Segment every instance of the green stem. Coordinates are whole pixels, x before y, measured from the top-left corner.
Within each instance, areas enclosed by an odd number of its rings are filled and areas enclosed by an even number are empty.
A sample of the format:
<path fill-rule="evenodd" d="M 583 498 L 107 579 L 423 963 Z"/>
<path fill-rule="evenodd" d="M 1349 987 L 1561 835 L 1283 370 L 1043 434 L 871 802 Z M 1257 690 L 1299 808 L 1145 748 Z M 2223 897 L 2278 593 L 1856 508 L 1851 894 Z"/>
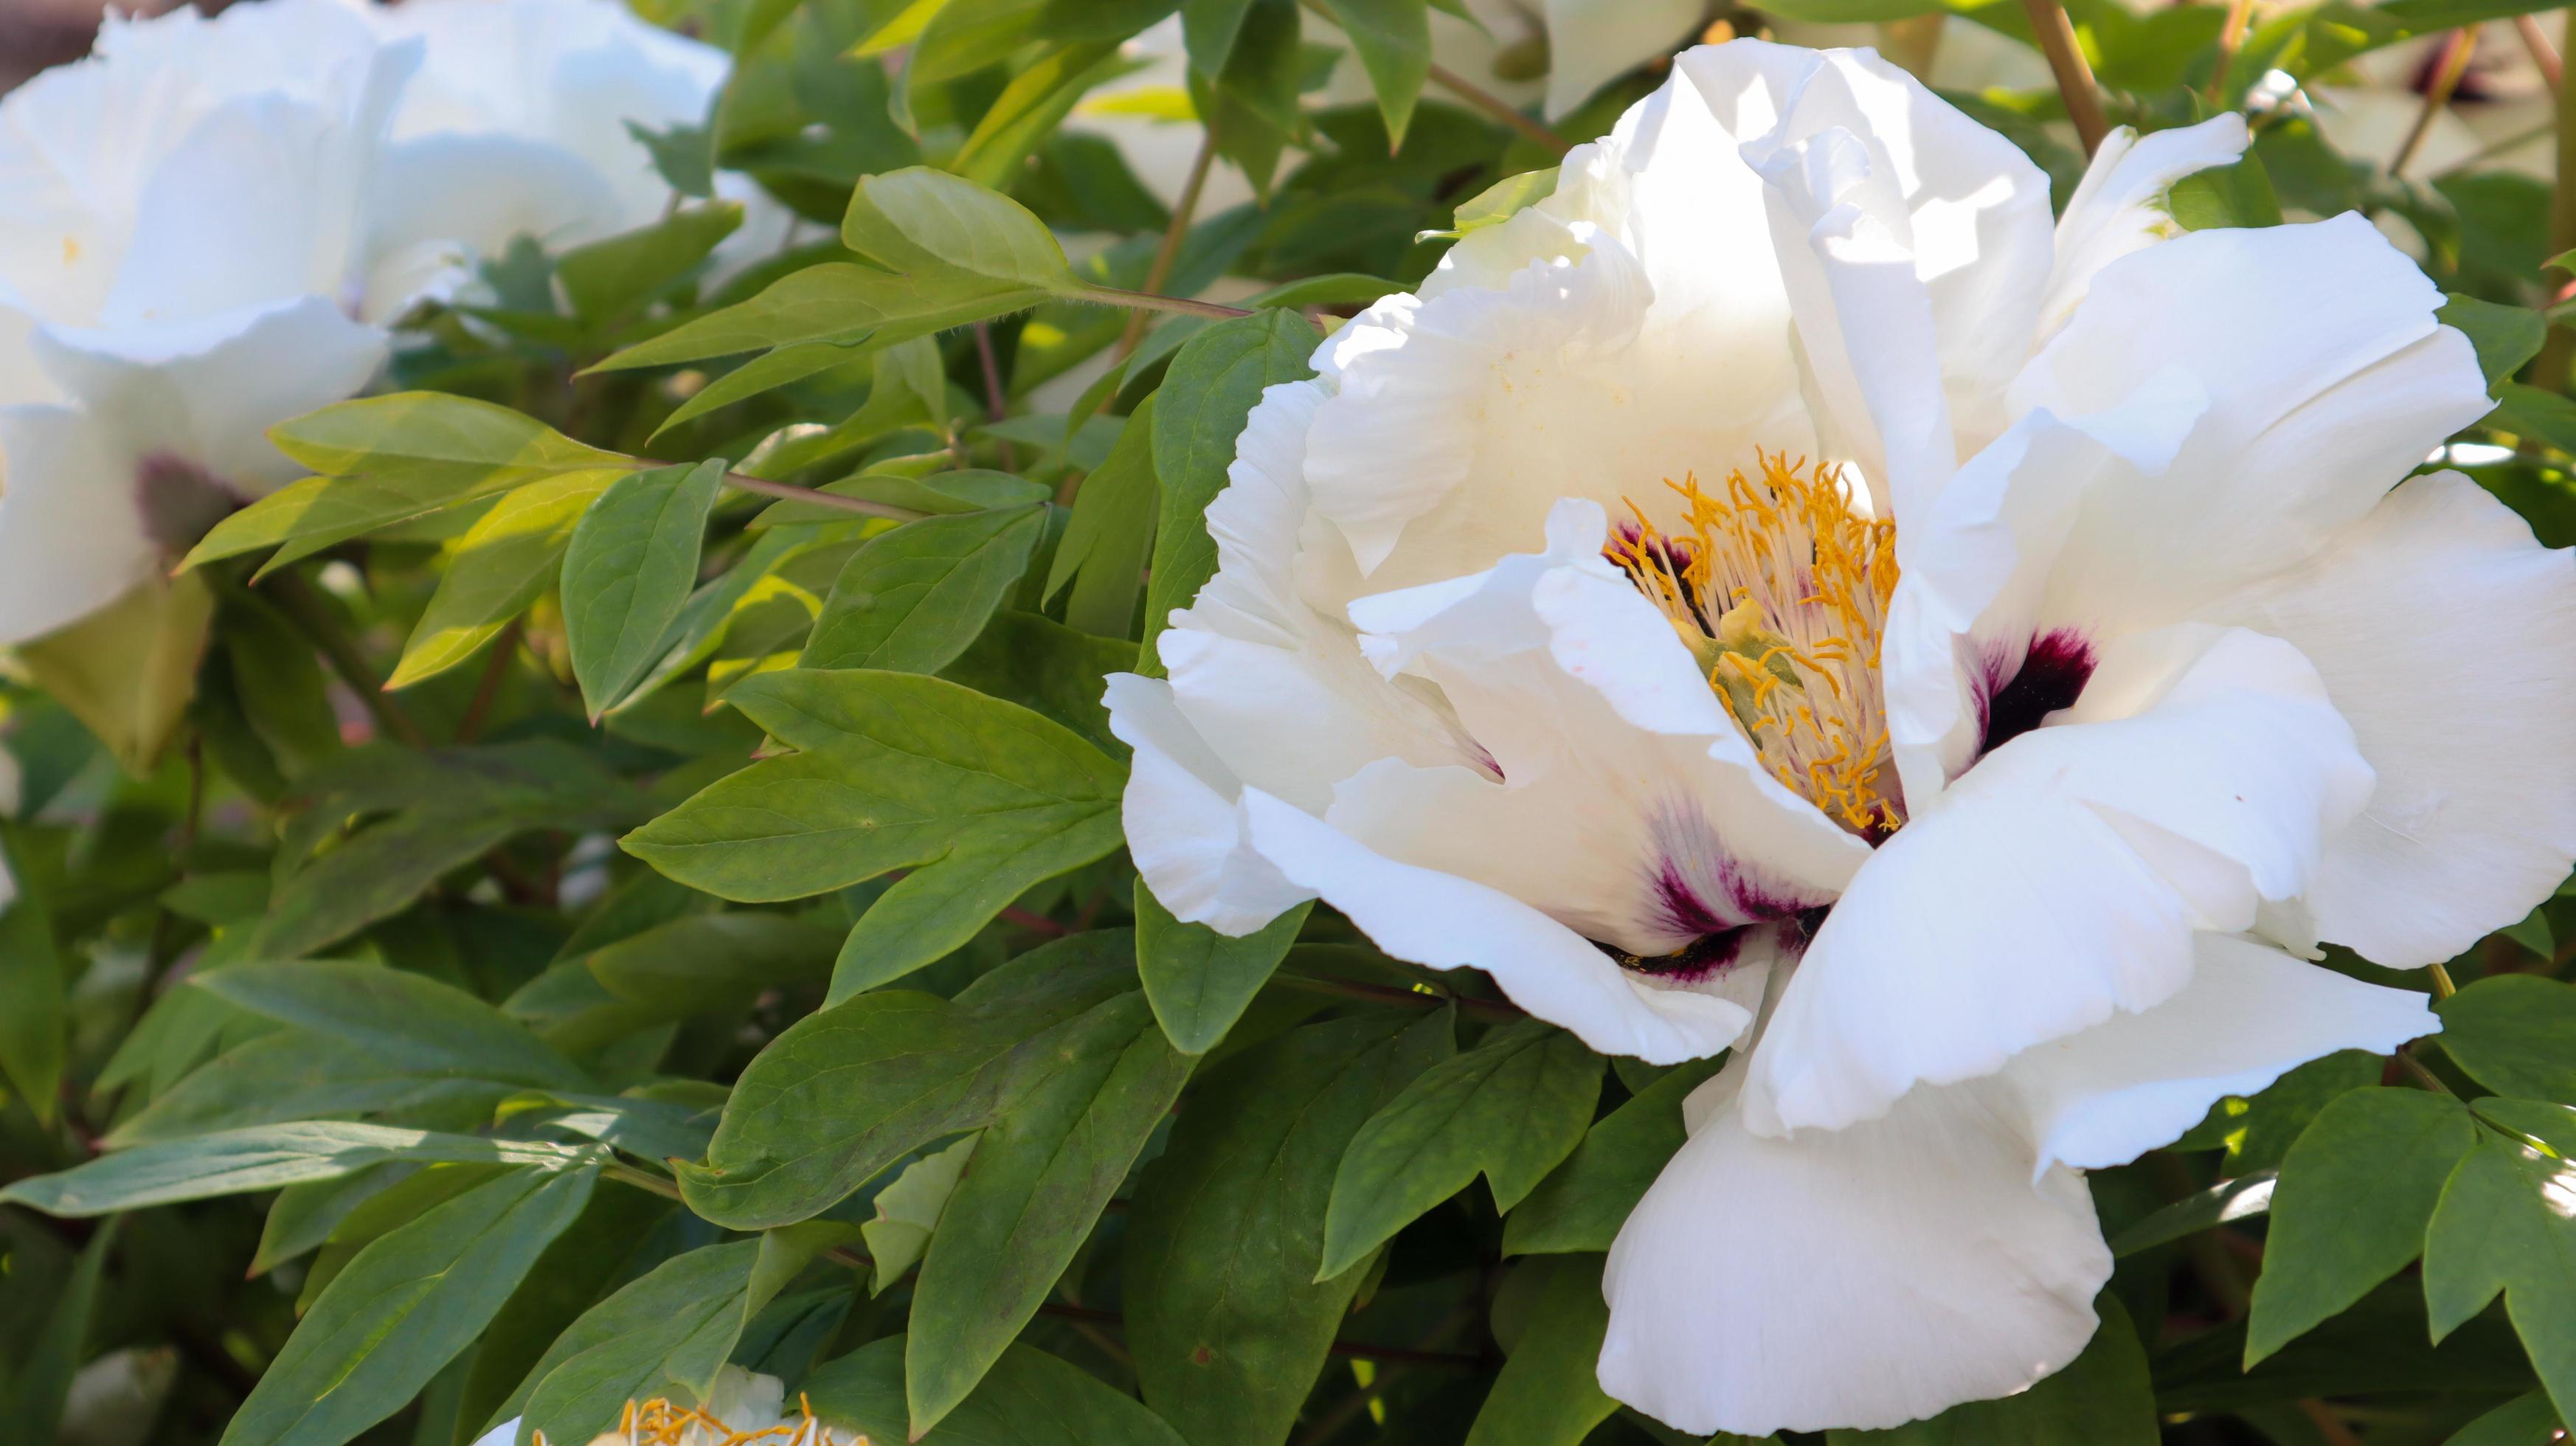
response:
<path fill-rule="evenodd" d="M 2549 255 L 2576 248 L 2576 85 L 2562 83 L 2555 88 L 2556 176 L 2552 200 Z M 2563 395 L 2569 390 L 2571 361 L 2576 361 L 2576 334 L 2561 322 L 2552 326 L 2534 369 L 2533 380 L 2540 387 Z M 2553 300 L 2563 300 L 2576 290 L 2576 282 L 2560 289 Z"/>
<path fill-rule="evenodd" d="M 1252 311 L 1243 308 L 1179 297 L 1160 295 L 1105 286 L 1088 286 L 1064 298 L 1070 300 L 1224 320 L 1254 315 Z"/>
<path fill-rule="evenodd" d="M 426 747 L 428 737 L 385 691 L 384 683 L 330 605 L 300 572 L 284 571 L 272 575 L 271 594 L 290 618 L 300 626 L 342 680 L 374 718 L 380 731 L 414 747 Z"/>
<path fill-rule="evenodd" d="M 1159 294 L 1168 280 L 1193 219 L 1218 149 L 1216 128 L 1213 122 L 1206 125 L 1170 220 L 1151 261 L 1141 289 L 1144 294 Z M 1147 313 L 1142 309 L 1133 311 L 1114 352 L 1115 359 L 1123 362 L 1141 341 Z"/>

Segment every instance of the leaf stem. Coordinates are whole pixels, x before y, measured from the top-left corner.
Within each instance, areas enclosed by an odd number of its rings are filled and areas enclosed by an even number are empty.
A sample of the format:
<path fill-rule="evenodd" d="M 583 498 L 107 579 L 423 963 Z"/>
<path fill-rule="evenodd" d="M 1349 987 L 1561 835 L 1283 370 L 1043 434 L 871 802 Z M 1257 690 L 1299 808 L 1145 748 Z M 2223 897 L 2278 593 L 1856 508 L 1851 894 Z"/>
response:
<path fill-rule="evenodd" d="M 2250 25 L 2254 0 L 2232 0 L 2218 38 L 2214 65 L 2206 96 L 2213 103 L 2223 102 L 2228 93 L 2228 77 Z"/>
<path fill-rule="evenodd" d="M 2552 199 L 2549 254 L 2555 255 L 2576 247 L 2576 85 L 2562 84 L 2555 87 L 2556 178 Z M 2576 334 L 2564 323 L 2552 324 L 2532 374 L 2536 386 L 2564 395 L 2569 390 L 2571 360 L 2576 360 Z M 2556 289 L 2552 301 L 2564 301 L 2576 292 L 2576 281 Z"/>
<path fill-rule="evenodd" d="M 683 1199 L 675 1180 L 613 1160 L 602 1167 L 602 1176 L 675 1200 Z"/>
<path fill-rule="evenodd" d="M 743 491 L 850 513 L 907 522 L 927 517 L 927 513 L 729 471 L 722 479 L 726 485 Z M 667 464 L 647 463 L 650 467 Z"/>
<path fill-rule="evenodd" d="M 2561 82 L 2563 68 L 2560 55 L 2548 39 L 2534 16 L 2527 13 L 2514 17 L 2517 33 L 2548 86 L 2554 90 Z"/>
<path fill-rule="evenodd" d="M 2437 1002 L 2449 998 L 2457 992 L 2457 988 L 2443 964 L 2436 962 L 2427 967 L 2434 997 Z"/>
<path fill-rule="evenodd" d="M 380 731 L 415 747 L 428 746 L 425 732 L 396 704 L 355 640 L 307 579 L 300 572 L 282 571 L 274 575 L 271 593 L 291 620 L 299 626 L 374 719 Z"/>
<path fill-rule="evenodd" d="M 2024 8 L 2050 66 L 2067 111 L 2088 157 L 2097 151 L 2109 128 L 2097 85 L 2083 54 L 2072 23 L 2064 9 L 2053 0 L 2023 0 Z"/>
<path fill-rule="evenodd" d="M 1094 285 L 1067 295 L 1065 299 L 1086 302 L 1226 320 L 1255 314 L 1247 309 L 1193 299 Z"/>
<path fill-rule="evenodd" d="M 999 423 L 1007 414 L 1007 396 L 1001 375 L 989 321 L 978 320 L 972 329 L 986 392 L 986 412 L 989 421 Z M 1005 472 L 1017 472 L 1013 445 L 1006 440 L 998 442 L 998 457 Z"/>
<path fill-rule="evenodd" d="M 525 628 L 525 617 L 514 617 L 494 639 L 491 652 L 466 710 L 458 722 L 453 741 L 458 746 L 470 745 L 479 734 L 498 695 Z"/>
<path fill-rule="evenodd" d="M 2447 106 L 2466 71 L 2474 50 L 2475 27 L 2460 27 L 2446 37 L 2413 124 L 2389 162 L 2387 173 L 2391 179 L 2398 178 L 2416 153 L 2434 121 Z"/>
<path fill-rule="evenodd" d="M 1429 79 L 1471 106 L 1560 157 L 1568 154 L 1573 147 L 1563 136 L 1460 75 L 1435 61 L 1428 68 Z"/>
<path fill-rule="evenodd" d="M 2400 1048 L 2394 1056 L 2401 1068 L 2430 1092 L 2446 1096 L 2452 1095 L 2454 1091 L 2406 1048 Z"/>
<path fill-rule="evenodd" d="M 1142 292 L 1160 294 L 1173 269 L 1198 206 L 1218 149 L 1216 125 L 1212 122 L 1203 127 L 1201 139 L 1166 228 L 1144 278 Z M 1133 310 L 1114 351 L 1114 360 L 1124 362 L 1140 343 L 1146 322 L 1145 310 Z"/>

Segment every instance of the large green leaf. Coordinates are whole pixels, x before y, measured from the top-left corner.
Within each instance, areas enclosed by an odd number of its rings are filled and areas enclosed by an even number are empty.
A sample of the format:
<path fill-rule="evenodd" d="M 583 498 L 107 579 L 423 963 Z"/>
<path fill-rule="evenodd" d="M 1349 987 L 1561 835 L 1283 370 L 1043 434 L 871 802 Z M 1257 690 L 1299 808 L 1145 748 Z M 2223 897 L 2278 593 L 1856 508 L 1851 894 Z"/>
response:
<path fill-rule="evenodd" d="M 684 1197 L 698 1214 L 733 1229 L 763 1228 L 805 1220 L 827 1209 L 915 1150 L 944 1137 L 988 1125 L 1032 1067 L 1046 1063 L 1062 1028 L 1133 990 L 1132 939 L 1122 930 L 1080 935 L 1030 951 L 951 1000 L 894 989 L 864 994 L 807 1016 L 782 1033 L 743 1070 L 702 1165 L 679 1168 Z"/>
<path fill-rule="evenodd" d="M 1019 580 L 1035 542 L 1046 530 L 1046 508 L 1036 504 L 918 520 L 871 539 L 846 564 L 807 641 L 798 666 L 809 669 L 869 668 L 935 674 L 966 651 Z"/>
<path fill-rule="evenodd" d="M 271 440 L 292 459 L 321 475 L 291 485 L 223 520 L 190 552 L 182 567 L 270 547 L 283 549 L 270 566 L 352 537 L 464 501 L 571 472 L 619 472 L 634 468 L 633 459 L 574 441 L 509 408 L 458 396 L 431 392 L 407 392 L 337 404 L 272 428 Z"/>
<path fill-rule="evenodd" d="M 952 172 L 986 186 L 1005 186 L 1021 172 L 1033 152 L 1043 146 L 1088 91 L 1122 70 L 1126 64 L 1114 39 L 1058 42 L 1020 71 L 986 111 L 949 165 Z"/>
<path fill-rule="evenodd" d="M 2576 1207 L 2576 1164 L 2576 1112 L 2559 1105 L 2513 1100 L 2485 1100 L 2477 1113 L 2529 1142 L 2484 1130 L 2445 1183 L 2425 1237 L 2423 1283 L 2431 1332 L 2437 1342 L 2483 1311 L 2499 1293 L 2533 1366 L 2562 1417 L 2576 1413 Z"/>
<path fill-rule="evenodd" d="M 707 519 L 720 492 L 727 467 L 720 458 L 692 466 L 659 468 L 617 479 L 582 516 L 571 535 L 562 570 L 563 609 L 572 665 L 586 708 L 595 720 L 634 689 L 663 653 L 665 641 L 694 590 Z"/>
<path fill-rule="evenodd" d="M 848 886 L 899 868 L 912 870 L 870 907 L 853 931 L 834 978 L 835 999 L 900 976 L 957 948 L 1026 888 L 1119 848 L 1120 768 L 1098 749 L 1038 714 L 939 679 L 873 670 L 789 671 L 746 679 L 727 698 L 798 754 L 757 763 L 711 786 L 624 840 L 625 847 L 677 881 L 744 902 L 797 898 Z"/>
<path fill-rule="evenodd" d="M 1134 648 L 1123 639 L 1095 638 L 1033 613 L 1005 611 L 996 615 L 968 649 L 942 671 L 941 675 L 983 694 L 1011 702 L 1057 722 L 1114 757 L 1124 758 L 1127 749 L 1112 734 L 1104 699 L 1106 675 L 1127 668 Z"/>
<path fill-rule="evenodd" d="M 1609 1320 L 1602 1288 L 1603 1256 L 1585 1254 L 1539 1259 L 1518 1269 L 1537 1273 L 1527 1322 L 1477 1415 L 1464 1446 L 1578 1446 L 1618 1405 L 1600 1390 L 1595 1373 Z"/>
<path fill-rule="evenodd" d="M 96 1231 L 75 1259 L 61 1293 L 47 1302 L 47 1316 L 24 1359 L 0 1367 L 0 1400 L 11 1412 L 11 1429 L 18 1439 L 31 1443 L 55 1443 L 74 1378 L 87 1359 L 88 1345 L 95 1331 L 105 1265 L 120 1236 L 121 1219 L 111 1219 Z"/>
<path fill-rule="evenodd" d="M 588 1077 L 515 1022 L 468 993 L 413 972 L 363 964 L 300 962 L 240 964 L 194 976 L 193 984 L 253 1013 L 326 1035 L 340 1044 L 363 1049 L 390 1068 L 544 1087 L 585 1088 Z"/>
<path fill-rule="evenodd" d="M 944 270 L 971 275 L 999 286 L 1043 292 L 1070 292 L 1077 289 L 1062 248 L 1044 222 L 1011 198 L 947 172 L 927 167 L 914 167 L 865 178 L 855 191 L 842 228 L 843 240 L 853 250 L 896 272 Z"/>
<path fill-rule="evenodd" d="M 923 1446 L 1183 1446 L 1183 1438 L 1146 1408 L 1092 1376 L 1025 1344 L 1007 1350 L 971 1395 L 925 1436 L 910 1436 L 904 1374 L 907 1338 L 896 1334 L 818 1367 L 803 1388 L 816 1415 L 837 1430 L 862 1432 L 869 1440 L 891 1443 L 917 1440 Z"/>
<path fill-rule="evenodd" d="M 1144 641 L 1137 669 L 1153 677 L 1164 672 L 1154 644 L 1173 610 L 1186 606 L 1217 569 L 1218 555 L 1203 518 L 1208 506 L 1225 487 L 1246 417 L 1268 387 L 1312 375 L 1307 360 L 1321 341 L 1313 326 L 1294 310 L 1275 309 L 1213 325 L 1193 336 L 1174 356 L 1154 410 L 1153 463 L 1160 485 L 1160 510 L 1147 595 Z"/>
<path fill-rule="evenodd" d="M 537 1141 L 514 1141 L 365 1124 L 315 1121 L 256 1127 L 144 1145 L 107 1154 L 69 1170 L 16 1182 L 0 1192 L 0 1199 L 66 1217 L 92 1216 L 182 1201 L 274 1190 L 300 1182 L 332 1180 L 387 1161 L 440 1161 L 566 1168 L 591 1159 L 595 1152 Z"/>
<path fill-rule="evenodd" d="M 450 549 L 438 585 L 412 632 L 387 687 L 404 688 L 465 661 L 538 599 L 554 576 L 581 516 L 620 474 L 586 470 L 525 485 L 501 497 Z"/>
<path fill-rule="evenodd" d="M 2475 982 L 2435 1006 L 2444 1023 L 2439 1044 L 2471 1077 L 2499 1094 L 2576 1103 L 2576 987 L 2537 975 L 2501 974 Z"/>
<path fill-rule="evenodd" d="M 1223 935 L 1208 927 L 1176 920 L 1157 900 L 1140 877 L 1134 891 L 1140 977 L 1158 1020 L 1174 1046 L 1189 1054 L 1203 1054 L 1222 1040 L 1284 958 L 1311 910 L 1311 904 L 1294 907 L 1257 932 L 1239 938 Z"/>
<path fill-rule="evenodd" d="M 594 1191 L 580 1218 L 546 1250 L 486 1330 L 475 1350 L 459 1395 L 458 1428 L 450 1446 L 465 1446 L 494 1424 L 516 1414 L 535 1384 L 529 1377 L 536 1364 L 585 1312 L 632 1274 L 640 1261 L 660 1259 L 664 1252 L 653 1236 L 679 1207 L 657 1194 L 633 1188 Z"/>
<path fill-rule="evenodd" d="M 1145 1172 L 1128 1219 L 1125 1292 L 1128 1338 L 1146 1400 L 1195 1446 L 1277 1446 L 1287 1438 L 1363 1274 L 1357 1270 L 1317 1284 L 1333 1167 L 1365 1122 L 1424 1070 L 1450 1054 L 1453 1023 L 1446 1011 L 1413 1018 L 1382 1012 L 1298 1029 L 1225 1062 L 1200 1081 L 1162 1153 Z"/>
<path fill-rule="evenodd" d="M 664 1398 L 684 1406 L 705 1403 L 714 1377 L 739 1337 L 761 1241 L 745 1241 L 700 1248 L 675 1257 L 617 1291 L 574 1322 L 531 1370 L 518 1398 L 499 1409 L 520 1414 L 519 1440 L 584 1441 L 616 1427 L 627 1402 Z"/>
<path fill-rule="evenodd" d="M 651 225 L 568 249 L 556 258 L 555 274 L 576 315 L 593 322 L 610 321 L 628 312 L 697 267 L 742 224 L 744 211 L 740 202 L 718 201 L 677 211 Z"/>
<path fill-rule="evenodd" d="M 1065 608 L 1068 624 L 1098 637 L 1127 635 L 1149 562 L 1156 509 L 1156 482 L 1151 452 L 1158 393 L 1147 398 L 1125 424 L 1106 460 L 1085 479 L 1068 525 L 1055 550 L 1044 592 L 1051 599 L 1072 582 Z"/>
<path fill-rule="evenodd" d="M 1433 60 L 1427 0 L 1319 0 L 1323 8 L 1344 31 L 1366 70 L 1392 146 L 1400 148 Z"/>
<path fill-rule="evenodd" d="M 2273 1195 L 2263 1268 L 2254 1285 L 2246 1349 L 2248 1367 L 2352 1304 L 2424 1251 L 2425 1233 L 2446 1182 L 2479 1133 L 2468 1110 L 2453 1099 L 2412 1090 L 2373 1088 L 2344 1094 L 2328 1104 L 2288 1151 Z"/>
<path fill-rule="evenodd" d="M 1606 1251 L 1645 1192 L 1686 1138 L 1681 1105 L 1690 1092 L 1715 1074 L 1722 1060 L 1710 1059 L 1678 1065 L 1592 1127 L 1575 1149 L 1507 1217 L 1503 1243 L 1505 1254 Z"/>
<path fill-rule="evenodd" d="M 1432 1207 L 1485 1174 L 1499 1210 L 1508 1211 L 1578 1146 L 1591 1122 L 1600 1084 L 1601 1059 L 1571 1034 L 1534 1019 L 1497 1029 L 1476 1047 L 1427 1071 L 1364 1125 L 1341 1160 L 1333 1185 L 1318 1281 L 1338 1276 Z"/>
<path fill-rule="evenodd" d="M 1084 1016 L 1034 1065 L 1013 1106 L 983 1131 L 967 1172 L 946 1201 L 915 1288 L 906 1365 L 913 1440 L 942 1420 L 972 1392 L 1053 1289 L 1190 1075 L 1192 1061 L 1166 1043 L 1141 995 L 1129 993 Z"/>
<path fill-rule="evenodd" d="M 608 356 L 596 369 L 610 371 L 687 363 L 753 351 L 826 342 L 845 349 L 836 360 L 858 360 L 877 348 L 1029 307 L 1055 295 L 1049 290 L 943 268 L 910 273 L 844 262 L 816 264 L 790 273 L 748 300 L 714 311 Z"/>
<path fill-rule="evenodd" d="M 2150 1390 L 2145 1355 L 2133 1326 L 2117 1299 L 2106 1293 L 2095 1302 L 2102 1321 L 2091 1342 L 2071 1364 L 2018 1395 L 1956 1406 L 1933 1418 L 1883 1431 L 1836 1430 L 1826 1433 L 1827 1446 L 2153 1446 L 2160 1438 L 2157 1400 Z"/>
<path fill-rule="evenodd" d="M 339 1446 L 395 1412 L 478 1337 L 541 1254 L 582 1212 L 598 1173 L 594 1165 L 573 1170 L 508 1170 L 368 1243 L 332 1280 L 253 1389 L 222 1437 L 223 1446 Z"/>
<path fill-rule="evenodd" d="M 2483 1415 L 2447 1439 L 2445 1446 L 2549 1446 L 2562 1439 L 2560 1418 L 2545 1392 L 2535 1391 L 2519 1397 Z"/>

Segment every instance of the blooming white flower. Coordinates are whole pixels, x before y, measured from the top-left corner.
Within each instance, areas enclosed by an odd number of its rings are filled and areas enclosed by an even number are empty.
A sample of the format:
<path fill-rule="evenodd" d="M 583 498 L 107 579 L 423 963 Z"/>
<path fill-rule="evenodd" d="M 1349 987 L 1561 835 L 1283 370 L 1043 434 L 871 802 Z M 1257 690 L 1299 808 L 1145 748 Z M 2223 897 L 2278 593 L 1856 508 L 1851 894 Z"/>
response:
<path fill-rule="evenodd" d="M 1603 1050 L 1668 1063 L 1760 1037 L 1689 1103 L 1690 1140 L 1630 1220 L 1608 1265 L 1604 1389 L 1689 1432 L 1885 1426 L 2028 1386 L 2082 1349 L 2110 1263 L 2081 1174 L 2175 1139 L 2216 1099 L 2348 1046 L 2382 1050 L 2437 1028 L 2422 999 L 2306 964 L 2321 937 L 2394 967 L 2441 961 L 2550 894 L 2576 857 L 2574 565 L 2464 477 L 2407 473 L 2489 403 L 2468 341 L 2434 319 L 2440 295 L 2362 219 L 2180 235 L 2159 204 L 2176 179 L 2242 152 L 2241 119 L 2107 142 L 2060 220 L 2029 160 L 1872 54 L 1740 42 L 1684 53 L 1667 85 L 1566 161 L 1552 197 L 1457 244 L 1420 291 L 1375 305 L 1318 350 L 1319 377 L 1266 393 L 1208 521 L 1221 569 L 1159 643 L 1170 681 L 1112 678 L 1113 726 L 1136 751 L 1125 811 L 1133 858 L 1174 914 L 1238 934 L 1319 895 L 1401 959 L 1486 969 L 1516 1002 Z"/>
<path fill-rule="evenodd" d="M 618 1429 L 595 1437 L 589 1446 L 727 1446 L 756 1441 L 768 1446 L 866 1446 L 866 1438 L 831 1429 L 801 1408 L 788 1410 L 782 1380 L 729 1365 L 720 1369 L 710 1399 L 699 1407 L 681 1407 L 662 1399 L 628 1403 Z M 516 1446 L 522 1418 L 513 1418 L 480 1437 L 474 1446 Z"/>
<path fill-rule="evenodd" d="M 207 19 L 187 10 L 149 21 L 108 20 L 92 58 L 43 73 L 0 102 L 0 553 L 0 644 L 48 633 L 95 612 L 161 569 L 167 547 L 240 501 L 297 474 L 263 437 L 268 425 L 353 394 L 383 361 L 388 323 L 412 298 L 376 270 L 369 207 L 388 120 L 416 50 L 380 45 L 366 27 L 327 0 L 274 0 Z"/>
<path fill-rule="evenodd" d="M 417 38 L 425 47 L 422 67 L 395 116 L 385 187 L 388 231 L 436 245 L 464 245 L 467 261 L 492 258 L 523 234 L 558 250 L 650 224 L 666 213 L 674 194 L 629 123 L 655 131 L 703 125 L 732 65 L 725 51 L 646 23 L 618 0 L 412 0 L 392 5 L 350 0 L 380 34 L 394 40 Z M 775 251 L 787 239 L 794 218 L 741 174 L 720 173 L 717 195 L 746 205 L 745 226 L 719 248 L 715 271 L 722 274 Z M 451 289 L 469 273 L 461 266 L 447 274 Z M 418 263 L 433 266 L 439 258 L 414 253 Z"/>

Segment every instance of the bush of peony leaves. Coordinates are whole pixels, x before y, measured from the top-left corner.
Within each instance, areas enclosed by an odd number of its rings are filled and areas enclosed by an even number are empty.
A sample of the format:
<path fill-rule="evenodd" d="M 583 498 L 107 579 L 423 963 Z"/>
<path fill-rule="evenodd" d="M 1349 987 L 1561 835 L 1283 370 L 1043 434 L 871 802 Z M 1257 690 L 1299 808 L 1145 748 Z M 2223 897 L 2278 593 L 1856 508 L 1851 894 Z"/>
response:
<path fill-rule="evenodd" d="M 1192 0 L 246 0 L 220 15 L 110 20 L 95 50 L 0 101 L 0 1123 L 0 1394 L 17 1441 L 113 1446 L 1024 1443 L 1070 1446 L 2546 1442 L 2576 1413 L 2576 581 L 2576 415 L 2561 286 L 2576 220 L 2507 113 L 2547 130 L 2556 27 L 2515 5 L 2068 6 Z"/>

